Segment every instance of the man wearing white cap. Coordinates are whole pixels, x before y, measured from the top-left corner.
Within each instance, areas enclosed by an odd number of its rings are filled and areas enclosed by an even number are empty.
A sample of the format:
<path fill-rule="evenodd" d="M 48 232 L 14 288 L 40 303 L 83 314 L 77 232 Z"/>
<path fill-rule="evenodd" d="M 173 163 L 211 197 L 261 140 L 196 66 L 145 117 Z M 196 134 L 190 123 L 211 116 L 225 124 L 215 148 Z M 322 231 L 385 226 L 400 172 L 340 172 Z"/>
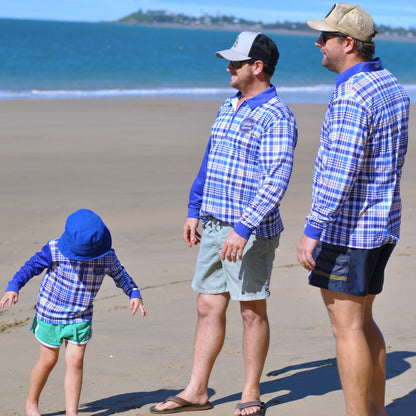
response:
<path fill-rule="evenodd" d="M 243 325 L 243 349 L 246 373 L 241 400 L 235 410 L 235 415 L 265 415 L 265 405 L 260 399 L 260 379 L 269 345 L 269 326 L 266 308 L 266 300 L 270 294 L 269 284 L 275 252 L 283 227 L 279 212 L 279 206 L 290 179 L 297 136 L 296 122 L 290 110 L 277 96 L 275 87 L 270 83 L 279 55 L 278 50 L 273 41 L 262 33 L 242 32 L 230 49 L 217 52 L 216 56 L 230 61 L 227 70 L 231 76 L 230 84 L 239 92 L 223 104 L 211 129 L 211 135 L 200 170 L 191 188 L 187 219 L 184 226 L 184 239 L 189 246 L 201 244 L 192 286 L 198 294 L 198 319 L 194 347 L 194 359 L 190 381 L 184 390 L 151 408 L 152 413 L 159 414 L 193 410 L 205 410 L 213 407 L 208 400 L 208 382 L 215 360 L 222 348 L 225 336 L 226 311 L 231 300 L 239 301 Z M 202 239 L 197 230 L 200 219 L 204 229 Z"/>
<path fill-rule="evenodd" d="M 373 319 L 372 308 L 376 295 L 382 292 L 385 266 L 399 238 L 401 209 L 400 182 L 408 138 L 409 99 L 403 88 L 389 71 L 383 68 L 379 58 L 373 59 L 375 46 L 372 40 L 376 33 L 373 21 L 369 14 L 358 6 L 337 2 L 323 21 L 307 20 L 308 26 L 322 32 L 315 44 L 323 54 L 322 65 L 337 74 L 335 90 L 330 100 L 320 135 L 320 143 L 313 178 L 312 206 L 297 252 L 298 261 L 309 271 L 309 283 L 319 288 L 328 311 L 336 341 L 338 366 L 348 416 L 386 416 L 385 403 L 385 368 L 386 348 L 382 334 Z"/>

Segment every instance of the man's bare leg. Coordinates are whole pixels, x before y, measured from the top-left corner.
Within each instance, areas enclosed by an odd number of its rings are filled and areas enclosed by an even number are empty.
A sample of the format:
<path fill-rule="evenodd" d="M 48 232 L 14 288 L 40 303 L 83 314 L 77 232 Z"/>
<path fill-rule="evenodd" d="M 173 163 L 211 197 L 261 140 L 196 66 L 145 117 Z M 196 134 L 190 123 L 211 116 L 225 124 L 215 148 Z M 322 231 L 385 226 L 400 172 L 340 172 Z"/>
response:
<path fill-rule="evenodd" d="M 332 291 L 321 289 L 323 298 L 329 313 L 334 335 L 336 340 L 337 359 L 338 369 L 340 377 L 347 409 L 347 416 L 369 416 L 368 404 L 370 383 L 372 375 L 372 360 L 369 347 L 364 332 L 363 326 L 366 297 L 360 297 Z"/>
<path fill-rule="evenodd" d="M 364 326 L 364 332 L 369 346 L 372 359 L 372 366 L 373 370 L 370 384 L 369 397 L 369 408 L 371 416 L 387 416 L 385 405 L 386 366 L 386 348 L 383 336 L 377 325 L 373 319 L 372 312 L 372 307 L 375 297 L 374 295 L 368 295 L 365 307 Z"/>
<path fill-rule="evenodd" d="M 260 380 L 269 347 L 270 332 L 267 314 L 267 307 L 266 300 L 257 300 L 255 301 L 244 301 L 240 302 L 240 306 L 244 329 L 243 336 L 243 345 L 246 374 L 246 379 L 241 398 L 241 402 L 245 403 L 260 399 Z M 254 406 L 242 410 L 236 409 L 235 416 L 244 415 L 249 415 L 257 412 L 260 410 L 258 406 Z"/>
<path fill-rule="evenodd" d="M 208 385 L 209 379 L 213 366 L 218 355 L 222 348 L 225 339 L 226 319 L 226 312 L 229 301 L 229 295 L 227 293 L 213 295 L 209 294 L 199 294 L 197 303 L 198 319 L 194 344 L 194 353 L 192 370 L 190 380 L 186 388 L 177 396 L 194 404 L 205 404 L 208 400 Z M 180 406 L 171 400 L 164 403 L 159 403 L 154 407 L 159 410 L 171 409 Z"/>

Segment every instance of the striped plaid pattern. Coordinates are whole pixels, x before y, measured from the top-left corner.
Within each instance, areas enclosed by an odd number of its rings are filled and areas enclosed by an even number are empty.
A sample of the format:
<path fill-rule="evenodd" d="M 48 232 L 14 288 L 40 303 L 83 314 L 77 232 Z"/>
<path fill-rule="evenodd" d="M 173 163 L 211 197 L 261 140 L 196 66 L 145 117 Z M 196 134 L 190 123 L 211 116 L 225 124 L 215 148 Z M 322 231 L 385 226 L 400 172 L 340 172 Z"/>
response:
<path fill-rule="evenodd" d="M 321 231 L 321 240 L 327 243 L 357 248 L 371 249 L 387 243 L 396 243 L 399 239 L 401 213 L 400 180 L 407 147 L 408 133 L 409 101 L 406 93 L 391 73 L 383 68 L 375 71 L 357 73 L 338 85 L 330 101 L 321 131 L 321 139 L 317 157 L 313 179 L 312 211 L 307 218 L 307 225 Z"/>
<path fill-rule="evenodd" d="M 296 123 L 293 115 L 289 109 L 275 94 L 267 102 L 243 102 L 237 111 L 235 111 L 235 98 L 227 100 L 220 109 L 211 131 L 210 146 L 200 216 L 205 222 L 210 215 L 234 227 L 239 222 L 256 234 L 265 237 L 277 237 L 284 228 L 279 212 L 280 202 L 287 188 L 291 174 L 297 135 Z"/>
<path fill-rule="evenodd" d="M 92 320 L 93 308 L 93 301 L 100 288 L 106 274 L 113 278 L 117 287 L 121 288 L 129 296 L 137 286 L 120 263 L 113 249 L 101 258 L 84 262 L 68 259 L 61 254 L 57 246 L 57 239 L 49 242 L 53 264 L 44 277 L 40 288 L 37 306 L 37 318 L 43 321 L 54 324 L 63 324 L 78 323 Z"/>
<path fill-rule="evenodd" d="M 36 310 L 36 317 L 40 320 L 53 324 L 68 324 L 79 323 L 92 320 L 93 308 L 93 301 L 101 285 L 106 274 L 112 277 L 117 287 L 121 288 L 129 297 L 141 297 L 139 288 L 120 263 L 113 249 L 106 255 L 98 259 L 83 262 L 69 259 L 61 254 L 57 246 L 58 239 L 49 241 L 43 248 L 41 252 L 37 253 L 25 263 L 9 283 L 7 290 L 19 291 L 33 276 L 41 274 L 46 267 L 48 269 L 41 283 Z"/>

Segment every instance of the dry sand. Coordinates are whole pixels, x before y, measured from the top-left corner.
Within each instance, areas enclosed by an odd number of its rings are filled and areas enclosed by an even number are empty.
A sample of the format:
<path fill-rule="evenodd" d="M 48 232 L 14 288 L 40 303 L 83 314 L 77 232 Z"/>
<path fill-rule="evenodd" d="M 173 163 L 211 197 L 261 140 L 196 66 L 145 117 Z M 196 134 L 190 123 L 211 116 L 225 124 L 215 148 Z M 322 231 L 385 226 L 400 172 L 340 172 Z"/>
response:
<path fill-rule="evenodd" d="M 1 101 L 0 176 L 0 261 L 1 285 L 4 289 L 15 271 L 48 240 L 61 235 L 66 217 L 74 210 L 84 207 L 96 210 L 110 228 L 118 257 L 140 286 L 150 315 L 144 319 L 130 316 L 127 297 L 110 280 L 106 280 L 95 302 L 94 335 L 87 349 L 80 416 L 149 415 L 149 406 L 184 388 L 190 374 L 195 323 L 195 295 L 190 286 L 198 248 L 187 248 L 181 238 L 189 189 L 202 159 L 211 125 L 221 102 L 172 99 L 103 99 L 99 100 L 51 100 Z M 331 416 L 344 414 L 344 402 L 337 375 L 333 336 L 318 290 L 308 286 L 305 271 L 297 264 L 295 252 L 310 205 L 311 177 L 325 105 L 291 105 L 298 121 L 299 137 L 292 180 L 281 209 L 285 227 L 273 272 L 269 313 L 271 324 L 271 346 L 261 383 L 262 399 L 269 404 L 267 416 Z M 389 263 L 384 291 L 376 303 L 376 316 L 385 335 L 388 350 L 386 399 L 390 416 L 413 416 L 416 411 L 416 317 L 414 298 L 416 292 L 415 265 L 415 171 L 415 109 L 413 105 L 410 132 L 410 145 L 402 183 L 403 207 L 402 238 Z M 33 315 L 40 278 L 35 278 L 21 291 L 19 303 L 10 310 L 0 311 L 1 378 L 0 383 L 0 416 L 22 416 L 31 370 L 38 357 L 38 344 L 29 330 Z M 229 308 L 226 342 L 211 377 L 210 393 L 214 408 L 207 415 L 230 416 L 241 392 L 244 374 L 241 346 L 241 324 L 238 305 L 234 303 Z M 43 416 L 64 415 L 63 381 L 65 366 L 62 355 L 45 388 L 39 404 Z"/>

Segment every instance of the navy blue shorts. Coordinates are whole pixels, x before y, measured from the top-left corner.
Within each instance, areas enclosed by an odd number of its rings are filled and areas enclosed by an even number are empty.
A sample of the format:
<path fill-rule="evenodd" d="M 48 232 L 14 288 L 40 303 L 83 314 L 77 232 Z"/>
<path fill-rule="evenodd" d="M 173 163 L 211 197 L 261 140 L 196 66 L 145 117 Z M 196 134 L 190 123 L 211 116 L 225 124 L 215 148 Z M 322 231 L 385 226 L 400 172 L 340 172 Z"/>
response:
<path fill-rule="evenodd" d="M 384 281 L 384 270 L 392 252 L 395 246 L 394 244 L 386 244 L 380 247 L 372 249 L 359 249 L 340 246 L 319 242 L 313 254 L 316 265 L 315 269 L 309 273 L 309 284 L 317 287 L 358 296 L 375 295 L 379 294 L 382 290 Z"/>

